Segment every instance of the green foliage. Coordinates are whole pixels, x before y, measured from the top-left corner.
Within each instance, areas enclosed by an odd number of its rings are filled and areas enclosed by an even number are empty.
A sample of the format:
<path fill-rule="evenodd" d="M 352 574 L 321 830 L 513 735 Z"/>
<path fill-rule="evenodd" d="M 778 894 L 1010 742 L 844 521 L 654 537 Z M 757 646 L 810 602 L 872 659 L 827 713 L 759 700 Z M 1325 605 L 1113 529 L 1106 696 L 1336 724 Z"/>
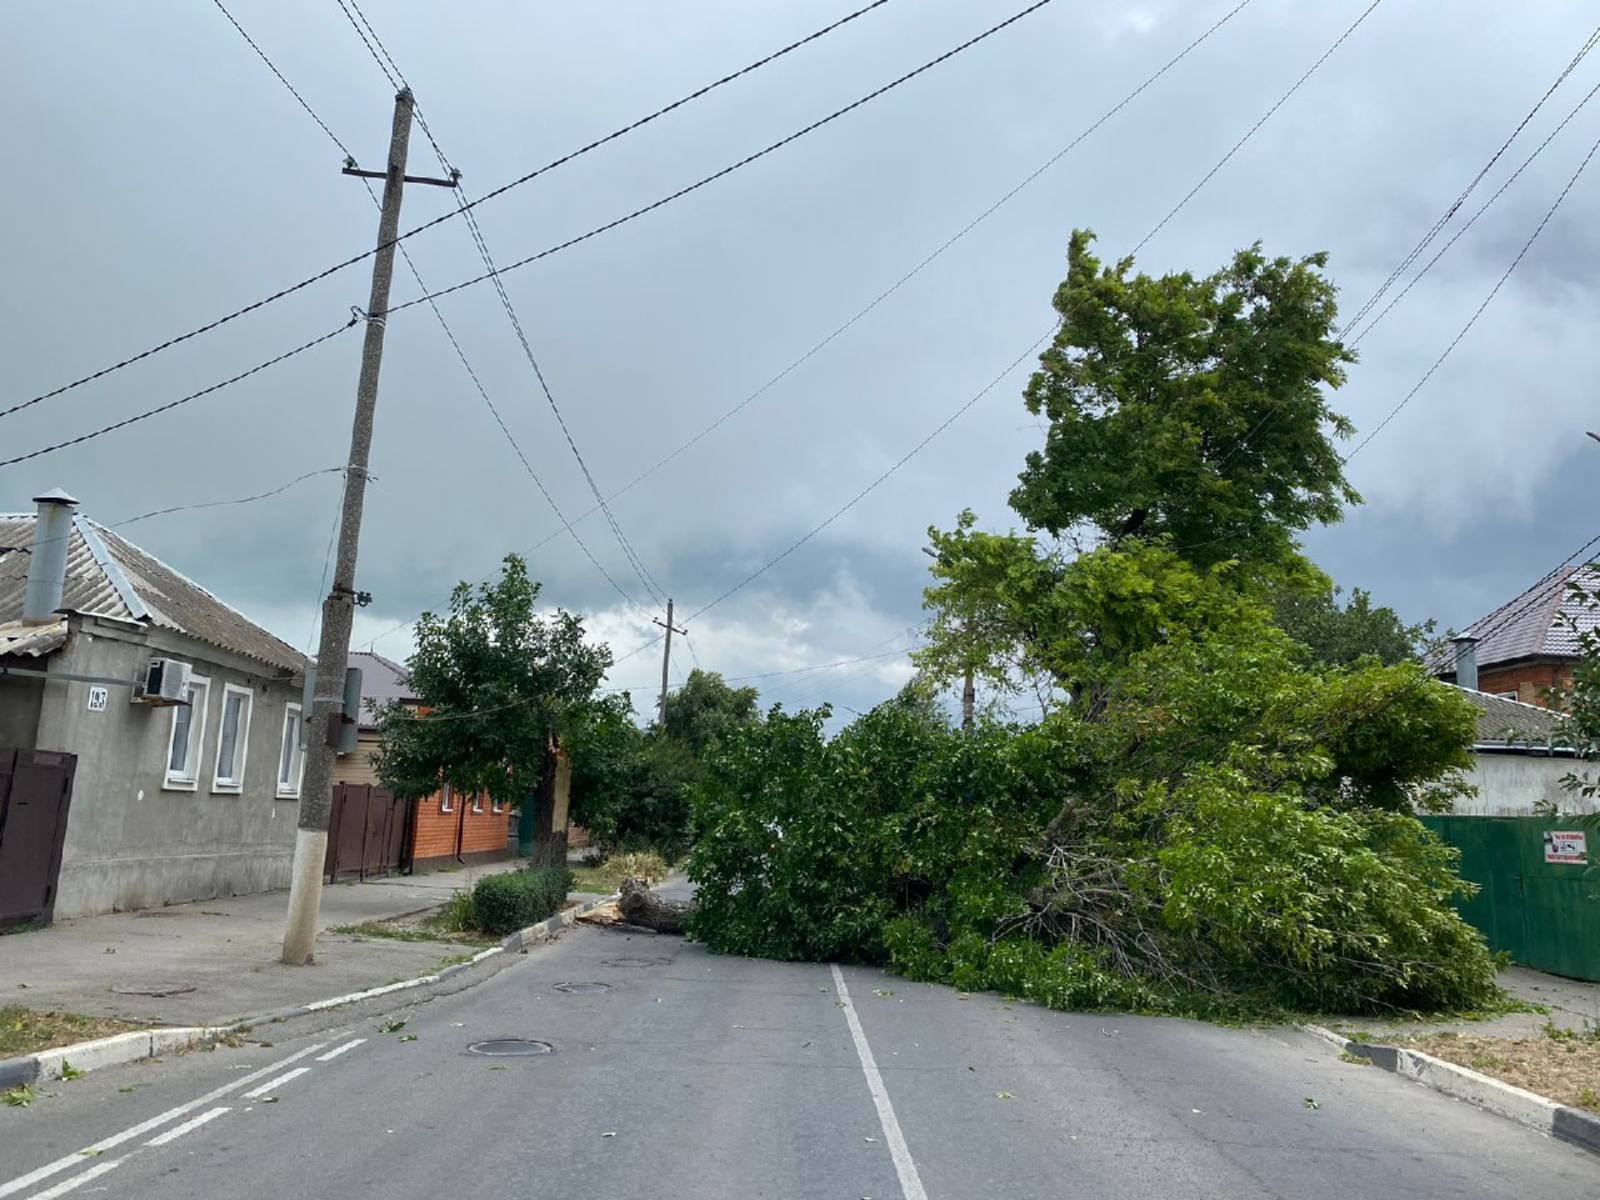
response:
<path fill-rule="evenodd" d="M 662 727 L 666 735 L 685 746 L 698 759 L 735 729 L 752 724 L 760 718 L 757 706 L 759 693 L 755 687 L 730 688 L 719 674 L 694 668 L 680 688 L 668 693 Z"/>
<path fill-rule="evenodd" d="M 1104 268 L 1089 250 L 1093 235 L 1077 230 L 1070 244 L 1067 277 L 1053 297 L 1062 325 L 1024 393 L 1028 410 L 1049 420 L 1046 447 L 1029 455 L 1011 501 L 1030 527 L 1061 534 L 1087 524 L 1113 545 L 1130 536 L 1171 539 L 1202 565 L 1226 561 L 1271 565 L 1291 555 L 1293 535 L 1314 523 L 1338 521 L 1343 503 L 1357 501 L 1323 426 L 1345 436 L 1350 424 L 1328 407 L 1324 389 L 1341 386 L 1351 354 L 1334 339 L 1335 290 L 1322 273 L 1326 255 L 1268 259 L 1258 246 L 1239 252 L 1228 266 L 1207 277 L 1131 275 L 1131 258 Z"/>
<path fill-rule="evenodd" d="M 572 873 L 563 867 L 535 867 L 486 876 L 478 881 L 472 893 L 472 903 L 478 928 L 488 934 L 502 936 L 541 921 L 557 912 L 565 901 L 573 882 Z"/>
<path fill-rule="evenodd" d="M 1563 778 L 1567 790 L 1586 799 L 1600 795 L 1600 778 L 1591 765 L 1600 758 L 1600 620 L 1596 620 L 1596 610 L 1600 610 L 1600 589 L 1593 582 L 1600 567 L 1598 562 L 1568 583 L 1568 590 L 1575 612 L 1563 611 L 1561 620 L 1577 644 L 1579 657 L 1574 665 L 1570 683 L 1554 691 L 1550 701 L 1564 712 L 1556 743 L 1574 750 L 1586 765 Z M 1593 814 L 1585 814 L 1585 824 L 1595 828 L 1600 822 Z"/>
<path fill-rule="evenodd" d="M 381 746 L 374 759 L 383 785 L 405 798 L 431 795 L 444 781 L 463 794 L 485 794 L 515 807 L 536 788 L 549 744 L 581 722 L 612 659 L 608 648 L 585 643 L 581 618 L 561 610 L 543 617 L 535 609 L 541 586 L 528 576 L 526 564 L 518 555 L 507 555 L 501 579 L 472 588 L 463 582 L 452 593 L 448 616 L 424 613 L 416 628 L 416 651 L 408 660 L 409 682 L 424 712 L 393 704 L 380 717 Z"/>
<path fill-rule="evenodd" d="M 1274 597 L 1273 607 L 1275 622 L 1308 651 L 1310 662 L 1323 667 L 1346 666 L 1368 656 L 1388 665 L 1417 660 L 1424 641 L 1432 635 L 1437 625 L 1433 620 L 1409 626 L 1388 606 L 1373 607 L 1371 594 L 1359 587 L 1352 589 L 1345 605 L 1339 605 L 1340 588 L 1330 587 L 1315 589 L 1281 588 Z"/>

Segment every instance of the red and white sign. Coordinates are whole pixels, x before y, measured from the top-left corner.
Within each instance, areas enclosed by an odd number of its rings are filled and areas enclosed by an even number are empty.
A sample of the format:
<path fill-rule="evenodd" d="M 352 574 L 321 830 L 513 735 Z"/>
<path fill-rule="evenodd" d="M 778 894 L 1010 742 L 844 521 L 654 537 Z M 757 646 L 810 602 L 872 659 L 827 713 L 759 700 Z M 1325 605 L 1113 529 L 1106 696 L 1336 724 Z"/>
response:
<path fill-rule="evenodd" d="M 1584 864 L 1588 862 L 1585 831 L 1546 831 L 1543 836 L 1544 840 L 1544 857 L 1546 862 L 1551 863 Z"/>

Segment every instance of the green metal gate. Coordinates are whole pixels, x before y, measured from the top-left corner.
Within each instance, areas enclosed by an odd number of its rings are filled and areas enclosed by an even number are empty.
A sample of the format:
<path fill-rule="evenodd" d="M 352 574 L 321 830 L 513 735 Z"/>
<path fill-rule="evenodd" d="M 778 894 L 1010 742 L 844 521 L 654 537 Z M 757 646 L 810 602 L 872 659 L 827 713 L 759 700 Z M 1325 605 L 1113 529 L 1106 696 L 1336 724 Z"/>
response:
<path fill-rule="evenodd" d="M 1484 932 L 1491 949 L 1508 952 L 1514 963 L 1573 978 L 1600 981 L 1600 872 L 1593 844 L 1600 838 L 1600 826 L 1588 827 L 1583 818 L 1436 816 L 1423 818 L 1424 824 L 1461 852 L 1460 875 L 1480 888 L 1474 897 L 1457 902 L 1462 917 Z M 1561 838 L 1558 834 L 1577 834 L 1579 838 Z"/>

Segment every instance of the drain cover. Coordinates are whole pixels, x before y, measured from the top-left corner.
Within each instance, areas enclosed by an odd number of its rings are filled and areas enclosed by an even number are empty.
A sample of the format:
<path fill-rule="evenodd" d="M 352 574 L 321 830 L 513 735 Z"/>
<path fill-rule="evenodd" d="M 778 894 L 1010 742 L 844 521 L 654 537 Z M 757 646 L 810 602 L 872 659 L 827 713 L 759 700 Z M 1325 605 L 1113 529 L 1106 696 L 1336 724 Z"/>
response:
<path fill-rule="evenodd" d="M 562 982 L 552 985 L 554 990 L 569 993 L 595 993 L 610 990 L 610 985 L 606 983 L 597 981 L 588 981 L 586 982 Z"/>
<path fill-rule="evenodd" d="M 549 1043 L 532 1039 L 512 1038 L 503 1038 L 476 1042 L 468 1046 L 469 1052 L 485 1056 L 498 1057 L 547 1055 L 553 1053 L 553 1046 Z"/>
<path fill-rule="evenodd" d="M 113 985 L 110 990 L 115 994 L 154 997 L 168 997 L 196 991 L 196 985 L 178 981 L 152 981 Z"/>
<path fill-rule="evenodd" d="M 670 964 L 672 959 L 663 957 L 619 957 L 605 960 L 604 965 L 619 968 L 645 968 Z"/>

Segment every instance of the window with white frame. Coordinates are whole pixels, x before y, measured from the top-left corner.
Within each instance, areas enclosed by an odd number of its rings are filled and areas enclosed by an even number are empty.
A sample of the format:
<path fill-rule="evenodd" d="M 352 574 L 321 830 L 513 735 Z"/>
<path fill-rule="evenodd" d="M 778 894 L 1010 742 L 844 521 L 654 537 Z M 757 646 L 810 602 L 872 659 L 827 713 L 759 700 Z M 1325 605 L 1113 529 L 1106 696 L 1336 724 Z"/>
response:
<path fill-rule="evenodd" d="M 223 693 L 212 790 L 216 792 L 239 793 L 242 789 L 248 745 L 248 736 L 253 694 L 249 688 L 227 683 Z"/>
<path fill-rule="evenodd" d="M 491 811 L 495 813 L 505 813 L 507 806 L 502 800 L 492 800 L 491 807 Z"/>
<path fill-rule="evenodd" d="M 164 786 L 170 789 L 191 790 L 196 789 L 209 690 L 209 680 L 203 677 L 191 676 L 184 703 L 174 707 L 170 730 Z"/>
<path fill-rule="evenodd" d="M 484 812 L 484 795 L 480 792 L 473 795 L 471 811 L 476 814 Z"/>
<path fill-rule="evenodd" d="M 298 704 L 289 704 L 286 708 L 279 759 L 276 795 L 280 798 L 299 798 L 304 763 L 304 753 L 300 743 L 300 733 L 302 706 Z"/>
<path fill-rule="evenodd" d="M 443 785 L 441 792 L 441 798 L 440 811 L 446 813 L 454 811 L 452 790 L 449 784 L 447 783 Z"/>

